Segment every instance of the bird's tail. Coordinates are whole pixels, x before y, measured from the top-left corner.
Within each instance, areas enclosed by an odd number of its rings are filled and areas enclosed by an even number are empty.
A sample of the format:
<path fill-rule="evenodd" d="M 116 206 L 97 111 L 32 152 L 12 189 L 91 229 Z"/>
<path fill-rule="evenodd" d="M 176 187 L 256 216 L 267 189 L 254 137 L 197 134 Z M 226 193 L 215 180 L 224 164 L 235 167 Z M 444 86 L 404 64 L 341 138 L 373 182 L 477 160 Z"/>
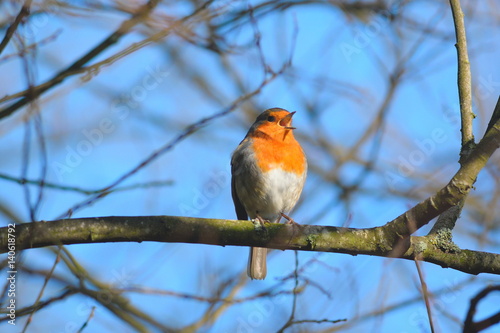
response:
<path fill-rule="evenodd" d="M 250 250 L 247 271 L 248 276 L 252 279 L 262 280 L 266 277 L 267 271 L 266 263 L 267 259 L 267 255 L 268 249 L 264 248 L 252 247 Z"/>

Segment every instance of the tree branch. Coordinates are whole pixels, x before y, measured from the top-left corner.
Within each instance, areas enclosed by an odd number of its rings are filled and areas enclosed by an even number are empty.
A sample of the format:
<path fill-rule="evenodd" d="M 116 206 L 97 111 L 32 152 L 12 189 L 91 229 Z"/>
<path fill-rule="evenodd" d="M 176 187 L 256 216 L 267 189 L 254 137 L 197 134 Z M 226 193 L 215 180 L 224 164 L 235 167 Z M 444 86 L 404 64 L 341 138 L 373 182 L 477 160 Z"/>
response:
<path fill-rule="evenodd" d="M 474 322 L 473 319 L 477 309 L 478 303 L 483 299 L 490 293 L 494 291 L 500 291 L 500 285 L 493 285 L 485 288 L 480 292 L 473 298 L 471 299 L 469 308 L 464 324 L 463 333 L 474 333 L 479 332 L 496 324 L 500 322 L 500 311 L 490 317 L 483 320 L 479 322 Z"/>
<path fill-rule="evenodd" d="M 490 129 L 462 163 L 460 168 L 447 185 L 440 190 L 435 194 L 418 204 L 383 227 L 383 231 L 388 239 L 392 238 L 393 246 L 404 240 L 410 235 L 423 226 L 450 208 L 459 204 L 468 194 L 472 188 L 481 169 L 485 166 L 487 161 L 500 145 L 500 119 Z M 406 243 L 400 251 L 404 254 L 410 243 Z"/>
<path fill-rule="evenodd" d="M 450 0 L 450 4 L 453 18 L 457 43 L 456 43 L 458 63 L 457 80 L 460 104 L 461 124 L 461 130 L 462 136 L 459 162 L 462 164 L 471 151 L 473 150 L 475 145 L 473 131 L 472 123 L 475 116 L 472 110 L 472 104 L 470 63 L 468 58 L 467 43 L 463 12 L 462 12 L 459 0 Z M 453 230 L 464 206 L 467 194 L 457 204 L 441 214 L 429 234 L 435 234 L 441 230 Z M 449 241 L 451 242 L 451 232 Z"/>
<path fill-rule="evenodd" d="M 29 16 L 32 0 L 26 0 L 24 4 L 23 4 L 19 13 L 12 24 L 9 27 L 6 32 L 4 37 L 0 43 L 0 55 L 13 37 L 16 30 L 19 25 L 23 20 L 25 17 Z"/>
<path fill-rule="evenodd" d="M 440 214 L 457 204 L 467 196 L 479 173 L 495 150 L 500 146 L 500 120 L 497 120 L 470 154 L 447 185 L 435 194 L 383 226 L 366 229 L 341 228 L 320 226 L 269 224 L 264 231 L 256 229 L 251 221 L 241 221 L 164 216 L 128 217 L 112 217 L 65 219 L 48 222 L 27 223 L 0 229 L 0 253 L 53 245 L 129 241 L 149 241 L 195 243 L 218 245 L 254 246 L 281 249 L 345 253 L 355 255 L 360 254 L 422 260 L 473 274 L 484 273 L 500 274 L 500 255 L 496 254 L 460 249 L 442 244 L 434 234 L 424 237 L 408 237 L 414 232 Z"/>
<path fill-rule="evenodd" d="M 500 120 L 500 95 L 499 97 L 496 104 L 496 105 L 486 129 L 485 134 Z"/>
<path fill-rule="evenodd" d="M 279 224 L 271 223 L 266 225 L 266 229 L 256 228 L 252 221 L 243 221 L 167 216 L 147 216 L 139 217 L 125 216 L 123 217 L 104 217 L 69 219 L 21 224 L 15 225 L 15 232 L 9 232 L 16 237 L 15 251 L 52 245 L 132 241 L 137 242 L 148 241 L 194 243 L 227 246 L 252 246 L 294 250 L 343 253 L 355 255 L 361 254 L 385 257 L 391 253 L 381 231 L 384 227 L 361 229 L 320 226 Z M 441 250 L 431 237 L 412 237 L 410 246 L 406 252 L 401 254 L 399 258 L 414 260 L 416 256 L 420 260 L 472 274 L 485 273 L 500 274 L 500 255 L 476 251 L 464 250 L 452 253 Z M 3 254 L 8 251 L 8 228 L 0 228 L 0 250 Z"/>
<path fill-rule="evenodd" d="M 450 3 L 455 27 L 456 43 L 458 63 L 458 89 L 460 102 L 461 124 L 462 139 L 461 158 L 467 157 L 468 152 L 474 148 L 474 138 L 472 126 L 472 122 L 475 116 L 472 110 L 472 97 L 470 64 L 467 49 L 467 43 L 465 26 L 464 21 L 464 16 L 460 4 L 460 0 L 450 0 Z"/>

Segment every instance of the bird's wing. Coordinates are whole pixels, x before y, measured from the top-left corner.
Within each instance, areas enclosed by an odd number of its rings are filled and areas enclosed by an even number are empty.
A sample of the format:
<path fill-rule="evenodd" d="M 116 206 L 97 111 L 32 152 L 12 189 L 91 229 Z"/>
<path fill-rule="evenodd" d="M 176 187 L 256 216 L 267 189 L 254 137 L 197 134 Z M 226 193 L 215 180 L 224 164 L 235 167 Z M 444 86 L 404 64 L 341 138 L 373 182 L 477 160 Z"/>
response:
<path fill-rule="evenodd" d="M 235 180 L 236 170 L 235 170 L 237 166 L 236 167 L 237 162 L 235 157 L 234 155 L 231 161 L 231 171 L 232 175 L 231 184 L 231 192 L 233 201 L 235 208 L 235 210 L 238 220 L 246 220 L 248 219 L 248 215 L 243 205 L 240 200 L 236 191 Z"/>

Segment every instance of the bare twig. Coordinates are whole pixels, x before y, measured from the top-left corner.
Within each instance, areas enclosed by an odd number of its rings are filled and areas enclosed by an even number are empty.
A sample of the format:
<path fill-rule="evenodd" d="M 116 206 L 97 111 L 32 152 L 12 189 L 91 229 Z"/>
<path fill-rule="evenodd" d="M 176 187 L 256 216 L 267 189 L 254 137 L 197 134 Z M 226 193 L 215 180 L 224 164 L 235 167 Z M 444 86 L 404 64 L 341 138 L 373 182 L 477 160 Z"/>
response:
<path fill-rule="evenodd" d="M 296 313 L 296 309 L 298 293 L 298 288 L 299 284 L 298 273 L 299 266 L 298 257 L 298 252 L 294 251 L 295 260 L 294 277 L 294 287 L 293 291 L 292 307 L 290 315 L 288 320 L 278 331 L 279 333 L 284 332 L 285 329 L 293 325 Z"/>
<path fill-rule="evenodd" d="M 335 319 L 337 320 L 323 319 L 315 320 L 309 319 L 306 319 L 302 320 L 297 320 L 293 321 L 294 326 L 295 325 L 297 324 L 312 323 L 320 324 L 323 323 L 327 323 L 336 324 L 341 322 L 345 322 L 348 320 L 346 319 Z"/>
<path fill-rule="evenodd" d="M 468 58 L 466 31 L 464 21 L 464 16 L 460 4 L 460 0 L 450 0 L 451 8 L 455 27 L 457 55 L 458 59 L 458 87 L 460 103 L 462 143 L 461 154 L 461 160 L 467 156 L 470 150 L 474 148 L 474 139 L 472 123 L 475 116 L 472 109 L 471 77 L 469 57 Z"/>
<path fill-rule="evenodd" d="M 51 79 L 46 82 L 23 94 L 23 97 L 18 101 L 0 111 L 0 119 L 8 116 L 20 108 L 37 98 L 42 94 L 52 88 L 64 81 L 64 79 L 81 71 L 82 67 L 116 42 L 126 34 L 136 25 L 142 22 L 158 4 L 160 0 L 150 0 L 144 5 L 129 19 L 123 22 L 118 29 L 98 45 L 71 65 L 58 73 Z"/>
<path fill-rule="evenodd" d="M 94 305 L 91 309 L 89 316 L 85 322 L 77 332 L 77 333 L 81 333 L 86 327 L 91 319 L 93 318 L 95 310 L 96 307 Z"/>
<path fill-rule="evenodd" d="M 415 258 L 415 263 L 421 285 L 422 289 L 421 287 L 422 296 L 424 299 L 426 307 L 431 332 L 433 333 L 435 332 L 432 315 L 432 311 L 430 302 L 429 297 L 429 293 L 425 279 L 418 260 L 419 259 Z"/>
<path fill-rule="evenodd" d="M 500 322 L 500 311 L 490 317 L 479 322 L 474 322 L 473 318 L 475 314 L 478 303 L 490 293 L 494 291 L 500 291 L 500 285 L 496 285 L 494 286 L 489 286 L 485 288 L 474 297 L 470 302 L 470 306 L 465 320 L 464 325 L 463 333 L 476 333 L 487 328 L 492 326 Z"/>
<path fill-rule="evenodd" d="M 26 0 L 21 9 L 19 13 L 12 24 L 8 28 L 4 37 L 0 43 L 0 54 L 1 54 L 9 42 L 12 38 L 18 26 L 22 21 L 25 17 L 29 16 L 32 0 Z"/>
<path fill-rule="evenodd" d="M 211 302 L 208 308 L 200 317 L 200 318 L 190 325 L 183 328 L 183 332 L 199 332 L 203 327 L 211 324 L 221 316 L 225 310 L 229 308 L 232 302 Z M 242 290 L 248 280 L 245 272 L 239 273 L 239 275 L 235 284 L 229 282 L 235 279 L 228 280 L 222 283 L 220 288 L 218 288 L 216 298 L 220 297 L 224 291 L 228 293 L 226 299 L 230 301 L 234 299 L 237 294 Z"/>
<path fill-rule="evenodd" d="M 8 60 L 16 57 L 20 57 L 22 52 L 28 52 L 34 50 L 39 47 L 49 43 L 53 41 L 58 38 L 58 36 L 62 33 L 63 29 L 57 29 L 54 33 L 47 37 L 41 40 L 34 43 L 29 44 L 24 46 L 24 51 L 20 51 L 13 53 L 8 54 L 0 58 L 0 63 L 4 62 Z M 5 97 L 0 98 L 0 104 L 4 101 L 21 97 L 27 92 L 23 90 L 23 92 L 10 95 L 7 98 Z"/>
<path fill-rule="evenodd" d="M 295 266 L 293 274 L 294 282 L 293 296 L 292 303 L 292 307 L 290 315 L 288 319 L 284 324 L 277 332 L 282 333 L 288 328 L 292 326 L 301 324 L 310 323 L 318 323 L 316 324 L 325 323 L 329 323 L 334 324 L 346 321 L 346 319 L 336 319 L 338 320 L 322 319 L 317 320 L 315 319 L 306 319 L 298 320 L 294 318 L 296 318 L 297 304 L 297 299 L 298 295 L 304 291 L 304 287 L 299 286 L 299 267 L 298 252 L 294 250 L 295 258 Z"/>
<path fill-rule="evenodd" d="M 128 292 L 157 295 L 170 296 L 185 299 L 193 300 L 201 302 L 212 303 L 219 303 L 239 304 L 244 303 L 248 301 L 253 301 L 262 298 L 268 298 L 275 297 L 281 295 L 288 295 L 293 294 L 293 291 L 285 290 L 278 291 L 270 289 L 266 291 L 257 293 L 257 294 L 250 296 L 238 298 L 230 297 L 206 297 L 193 294 L 167 290 L 143 287 L 129 287 L 121 289 L 116 289 L 116 291 L 121 293 Z"/>
<path fill-rule="evenodd" d="M 16 310 L 16 317 L 21 317 L 30 314 L 47 306 L 49 306 L 53 303 L 64 299 L 67 297 L 72 295 L 76 293 L 76 291 L 67 289 L 59 295 L 37 303 L 36 306 L 34 305 L 29 306 L 22 308 Z M 0 318 L 0 322 L 4 321 L 8 321 L 10 319 L 7 315 L 6 317 Z"/>
<path fill-rule="evenodd" d="M 253 8 L 250 4 L 249 7 L 249 11 L 248 9 L 250 21 L 254 31 L 254 34 L 255 42 L 259 56 L 259 59 L 264 70 L 264 76 L 265 76 L 270 73 L 272 73 L 272 69 L 270 67 L 266 62 L 261 43 L 262 37 L 262 35 L 259 29 L 257 21 L 255 17 L 254 16 Z"/>
<path fill-rule="evenodd" d="M 155 327 L 160 331 L 165 332 L 170 330 L 168 327 L 160 323 L 148 314 L 133 306 L 128 299 L 116 292 L 108 285 L 95 278 L 82 266 L 78 262 L 65 247 L 62 247 L 61 258 L 67 268 L 71 271 L 72 275 L 79 279 L 79 288 L 69 284 L 67 288 L 92 298 L 113 313 L 120 319 L 138 332 L 148 332 L 143 323 L 148 323 Z M 86 287 L 88 283 L 94 286 L 91 289 Z M 59 249 L 54 249 L 55 253 Z"/>
<path fill-rule="evenodd" d="M 44 191 L 44 185 L 47 172 L 47 154 L 46 143 L 44 134 L 42 117 L 39 109 L 37 103 L 30 103 L 30 113 L 25 122 L 25 131 L 23 147 L 22 169 L 21 174 L 22 178 L 26 178 L 31 164 L 30 161 L 32 140 L 31 137 L 32 130 L 31 123 L 33 123 L 34 131 L 36 135 L 34 142 L 38 147 L 40 159 L 40 182 L 38 188 L 38 193 L 32 196 L 36 198 L 34 204 L 32 201 L 31 189 L 27 186 L 23 186 L 25 196 L 26 206 L 29 207 L 31 222 L 37 219 L 36 214 L 42 202 Z M 36 52 L 26 52 L 25 40 L 21 38 L 16 38 L 21 55 L 22 65 L 27 80 L 29 96 L 32 94 L 36 80 L 36 75 L 33 64 L 34 66 Z"/>
<path fill-rule="evenodd" d="M 45 278 L 43 285 L 33 306 L 33 310 L 30 314 L 28 318 L 22 331 L 24 333 L 27 329 L 32 320 L 32 318 L 35 312 L 39 309 L 38 305 L 48 283 L 56 267 L 60 260 L 60 251 L 58 251 L 57 256 L 52 267 L 50 271 Z"/>
<path fill-rule="evenodd" d="M 459 94 L 461 121 L 461 132 L 462 136 L 459 162 L 463 163 L 474 148 L 475 146 L 472 123 L 475 116 L 472 110 L 472 87 L 469 57 L 468 59 L 467 41 L 464 20 L 464 15 L 460 6 L 460 0 L 450 0 L 450 2 L 455 28 L 457 56 L 458 60 L 458 77 L 457 81 Z M 459 203 L 442 214 L 436 222 L 430 234 L 437 233 L 438 230 L 445 229 L 453 230 L 455 224 L 459 217 L 465 203 L 466 195 Z"/>
<path fill-rule="evenodd" d="M 387 316 L 389 314 L 402 309 L 421 302 L 421 296 L 417 295 L 402 301 L 395 302 L 384 307 L 379 307 L 375 308 L 371 311 L 360 314 L 357 318 L 357 320 L 351 320 L 343 324 L 338 327 L 338 332 L 346 331 L 350 328 L 363 322 L 370 320 L 372 320 L 377 317 Z M 460 290 L 474 281 L 475 277 L 469 277 L 451 286 L 442 287 L 434 291 L 433 295 L 436 296 L 446 297 Z"/>
<path fill-rule="evenodd" d="M 134 43 L 124 49 L 109 57 L 101 61 L 95 63 L 87 67 L 83 68 L 80 72 L 84 71 L 91 75 L 94 73 L 99 71 L 102 67 L 110 65 L 130 54 L 138 50 L 151 44 L 159 41 L 167 36 L 173 31 L 184 23 L 191 19 L 204 10 L 212 1 L 205 1 L 200 7 L 196 9 L 190 14 L 174 22 L 165 29 L 159 31 L 139 42 Z"/>
<path fill-rule="evenodd" d="M 49 188 L 56 190 L 67 191 L 79 193 L 87 195 L 108 192 L 106 188 L 96 189 L 87 189 L 79 187 L 72 186 L 68 186 L 60 184 L 49 182 L 44 182 L 44 187 Z M 127 191 L 131 190 L 148 188 L 155 187 L 171 186 L 174 182 L 170 180 L 165 180 L 163 181 L 155 181 L 133 184 L 116 188 L 112 190 L 112 192 Z M 6 174 L 0 173 L 0 179 L 2 179 L 17 183 L 22 185 L 27 184 L 39 186 L 41 185 L 42 181 L 23 178 L 14 177 Z"/>

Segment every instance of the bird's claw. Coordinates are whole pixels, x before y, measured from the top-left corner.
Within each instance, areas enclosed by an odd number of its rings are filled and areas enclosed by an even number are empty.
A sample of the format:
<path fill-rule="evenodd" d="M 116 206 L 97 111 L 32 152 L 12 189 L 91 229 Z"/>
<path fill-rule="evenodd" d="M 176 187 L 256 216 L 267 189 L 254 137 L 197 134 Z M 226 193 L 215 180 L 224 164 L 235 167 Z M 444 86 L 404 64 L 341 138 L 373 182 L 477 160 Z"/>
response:
<path fill-rule="evenodd" d="M 254 219 L 252 219 L 252 221 L 256 230 L 264 230 L 266 229 L 265 224 L 266 222 L 269 223 L 269 221 L 263 219 L 259 216 L 258 216 Z"/>
<path fill-rule="evenodd" d="M 298 225 L 299 224 L 292 219 L 292 218 L 287 215 L 283 213 L 280 213 L 281 217 L 285 218 L 287 220 L 286 224 Z"/>

